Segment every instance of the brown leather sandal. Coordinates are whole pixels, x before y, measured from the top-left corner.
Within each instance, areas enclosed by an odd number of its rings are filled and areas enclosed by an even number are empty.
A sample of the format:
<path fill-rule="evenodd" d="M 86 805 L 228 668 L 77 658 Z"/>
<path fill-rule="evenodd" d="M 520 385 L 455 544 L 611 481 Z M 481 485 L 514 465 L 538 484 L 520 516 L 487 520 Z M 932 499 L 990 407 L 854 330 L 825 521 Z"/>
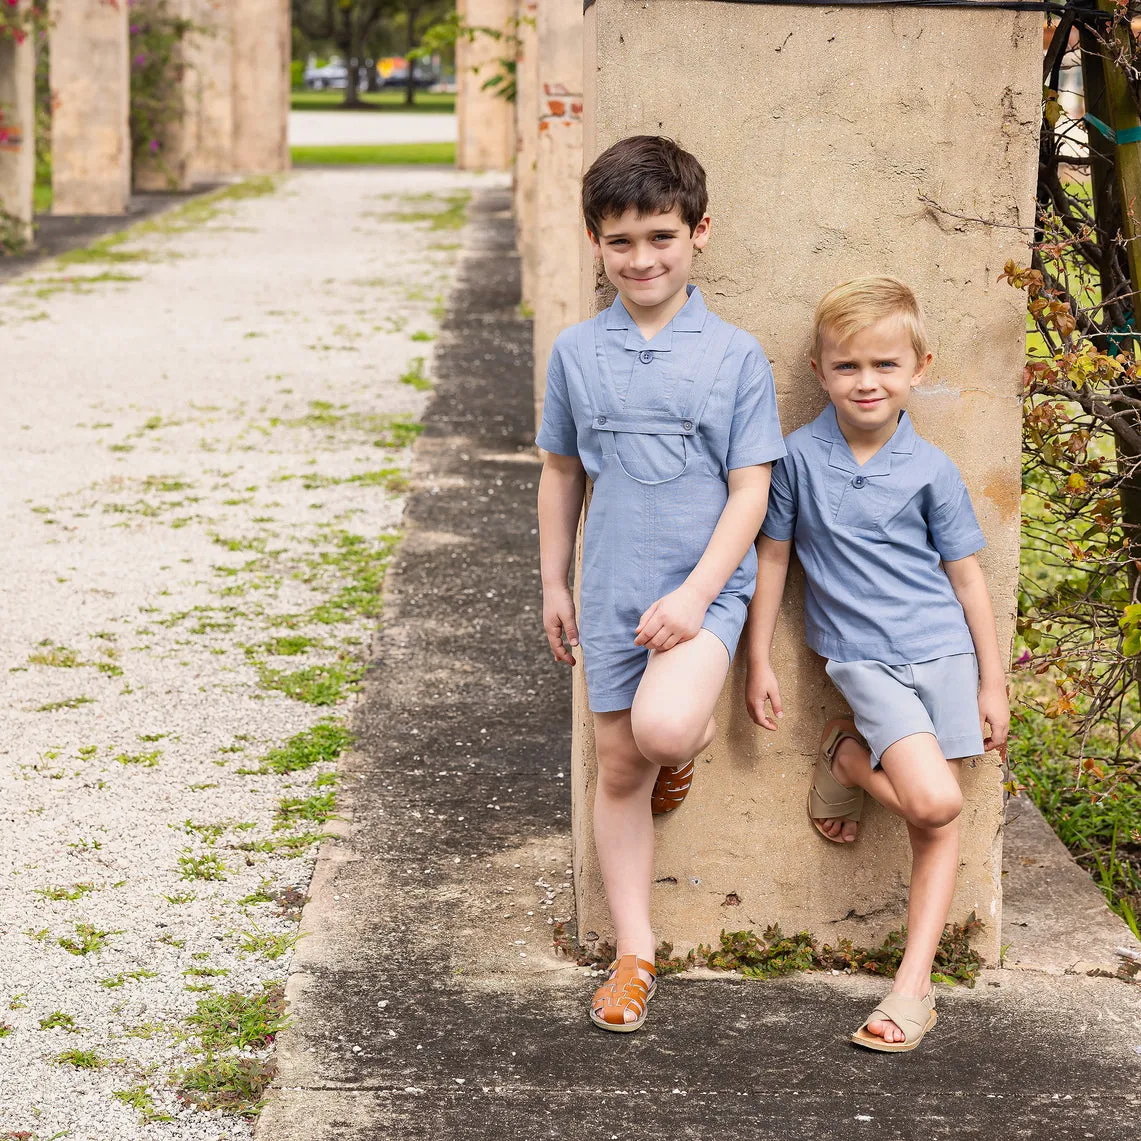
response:
<path fill-rule="evenodd" d="M 677 767 L 661 767 L 655 782 L 651 798 L 652 814 L 661 815 L 676 810 L 683 802 L 692 784 L 695 768 L 693 759 Z"/>
<path fill-rule="evenodd" d="M 596 990 L 591 1002 L 590 1017 L 594 1024 L 605 1030 L 620 1032 L 631 1032 L 640 1028 L 645 1021 L 649 1002 L 656 990 L 656 971 L 654 965 L 631 953 L 620 957 L 610 964 L 608 980 Z M 651 974 L 651 981 L 648 985 L 639 973 L 639 968 Z M 627 1011 L 634 1011 L 636 1018 L 630 1021 L 625 1020 Z"/>

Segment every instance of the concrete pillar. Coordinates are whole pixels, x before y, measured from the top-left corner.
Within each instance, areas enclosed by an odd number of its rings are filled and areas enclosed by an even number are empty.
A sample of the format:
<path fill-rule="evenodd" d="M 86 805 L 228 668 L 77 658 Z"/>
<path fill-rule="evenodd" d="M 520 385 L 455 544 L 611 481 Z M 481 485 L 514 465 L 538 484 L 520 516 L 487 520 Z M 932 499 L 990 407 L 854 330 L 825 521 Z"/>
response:
<path fill-rule="evenodd" d="M 29 35 L 19 44 L 13 36 L 0 34 L 0 253 L 7 248 L 13 250 L 32 239 L 32 227 L 35 173 L 35 120 L 34 97 L 35 54 L 33 41 Z"/>
<path fill-rule="evenodd" d="M 981 557 L 998 614 L 1001 647 L 1010 648 L 1018 562 L 1020 411 L 1025 329 L 1024 297 L 995 280 L 1008 257 L 1026 263 L 1033 217 L 1041 82 L 1041 17 L 999 10 L 824 9 L 742 5 L 711 0 L 597 0 L 585 13 L 585 156 L 588 161 L 616 139 L 643 131 L 671 135 L 700 158 L 708 171 L 714 235 L 694 275 L 714 311 L 757 335 L 773 362 L 784 431 L 810 421 L 823 402 L 808 365 L 810 316 L 824 290 L 857 273 L 890 272 L 912 283 L 928 315 L 936 355 L 930 378 L 910 402 L 917 429 L 960 464 L 989 544 Z M 682 811 L 659 821 L 653 904 L 656 933 L 683 951 L 728 929 L 807 929 L 826 942 L 845 937 L 870 945 L 904 922 L 909 850 L 903 824 L 872 803 L 854 848 L 824 842 L 806 820 L 806 796 L 821 726 L 844 705 L 803 643 L 801 579 L 795 573 L 782 614 L 774 654 L 786 710 L 778 735 L 755 729 L 744 710 L 744 656 L 738 657 L 717 711 L 719 736 L 699 758 L 694 786 Z M 964 766 L 961 870 L 951 918 L 962 921 L 973 911 L 987 925 L 977 945 L 992 964 L 999 954 L 1002 770 L 990 754 Z M 575 865 L 580 935 L 607 934 L 609 922 L 588 823 L 595 774 L 589 721 L 579 693 L 573 770 Z"/>
<path fill-rule="evenodd" d="M 534 381 L 537 424 L 541 416 L 547 361 L 556 336 L 564 328 L 580 319 L 579 255 L 584 233 L 580 204 L 583 138 L 582 123 L 583 14 L 581 0 L 541 0 L 537 19 L 539 68 L 537 117 L 535 234 L 541 235 L 534 248 L 533 319 Z"/>
<path fill-rule="evenodd" d="M 521 258 L 521 297 L 525 306 L 534 310 L 537 242 L 536 225 L 536 199 L 539 87 L 538 13 L 540 6 L 539 0 L 517 0 L 518 47 L 516 65 L 514 207 L 518 250 Z"/>
<path fill-rule="evenodd" d="M 129 128 L 130 82 L 127 4 L 111 5 L 98 0 L 55 0 L 51 8 L 53 23 L 50 33 L 52 116 L 53 213 L 75 215 L 105 215 L 125 213 L 129 204 L 131 184 L 131 144 Z"/>
<path fill-rule="evenodd" d="M 289 0 L 235 0 L 232 4 L 233 82 L 233 149 L 235 170 L 250 174 L 276 173 L 289 169 L 288 122 L 290 99 L 291 21 Z"/>
<path fill-rule="evenodd" d="M 510 170 L 514 149 L 514 112 L 512 104 L 492 91 L 483 89 L 483 84 L 497 71 L 499 58 L 512 53 L 507 43 L 480 30 L 487 29 L 509 35 L 517 0 L 457 0 L 457 9 L 462 26 L 475 30 L 471 40 L 462 35 L 456 43 L 457 111 L 457 138 L 456 167 L 463 170 Z"/>
<path fill-rule="evenodd" d="M 192 34 L 187 43 L 190 100 L 188 115 L 190 142 L 189 170 L 192 181 L 206 181 L 230 174 L 235 168 L 233 148 L 234 136 L 232 4 L 225 0 L 194 0 L 192 19 L 204 32 Z"/>
<path fill-rule="evenodd" d="M 194 77 L 188 66 L 191 36 L 187 37 L 174 47 L 168 94 L 172 111 L 179 112 L 169 121 L 162 124 L 153 142 L 158 149 L 145 148 L 134 153 L 133 185 L 140 190 L 187 190 L 191 185 L 190 167 L 193 141 L 194 93 Z M 193 20 L 196 14 L 197 0 L 166 0 L 161 6 L 162 15 Z M 148 6 L 160 8 L 156 0 L 143 0 L 132 9 L 132 19 L 146 19 Z"/>

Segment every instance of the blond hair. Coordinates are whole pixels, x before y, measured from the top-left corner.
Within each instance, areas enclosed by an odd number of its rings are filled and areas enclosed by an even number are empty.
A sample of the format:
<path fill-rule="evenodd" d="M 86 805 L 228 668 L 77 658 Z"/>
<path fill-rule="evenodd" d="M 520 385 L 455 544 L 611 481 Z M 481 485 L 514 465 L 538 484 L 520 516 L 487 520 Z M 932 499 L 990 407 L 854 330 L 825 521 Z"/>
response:
<path fill-rule="evenodd" d="M 855 334 L 887 317 L 897 317 L 907 333 L 919 361 L 923 361 L 929 351 L 924 319 L 914 292 L 904 282 L 889 276 L 864 276 L 843 283 L 830 290 L 820 301 L 815 312 L 813 328 L 813 352 L 815 360 L 820 361 L 823 337 L 826 332 L 837 342 L 842 344 Z"/>

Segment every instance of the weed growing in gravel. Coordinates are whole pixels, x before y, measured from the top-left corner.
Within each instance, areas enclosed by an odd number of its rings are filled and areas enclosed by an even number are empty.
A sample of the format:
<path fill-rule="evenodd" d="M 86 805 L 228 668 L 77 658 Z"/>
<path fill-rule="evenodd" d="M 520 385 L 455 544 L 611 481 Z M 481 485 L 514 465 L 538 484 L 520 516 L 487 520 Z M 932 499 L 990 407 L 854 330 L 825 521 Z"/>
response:
<path fill-rule="evenodd" d="M 230 974 L 229 970 L 225 968 L 195 967 L 191 967 L 186 969 L 181 973 L 185 976 L 196 977 L 221 977 Z"/>
<path fill-rule="evenodd" d="M 50 640 L 44 640 L 39 643 L 40 649 L 29 654 L 28 659 L 29 664 L 58 668 L 74 668 L 82 664 L 76 651 L 61 645 L 57 645 Z"/>
<path fill-rule="evenodd" d="M 295 797 L 282 798 L 276 812 L 278 819 L 275 828 L 291 827 L 295 821 L 300 820 L 322 823 L 334 817 L 336 812 L 335 805 L 335 791 L 311 795 L 307 798 Z"/>
<path fill-rule="evenodd" d="M 100 930 L 88 923 L 78 923 L 76 927 L 76 938 L 64 937 L 57 938 L 57 942 L 59 946 L 73 955 L 80 956 L 100 951 L 106 946 L 109 936 L 123 933 L 123 930 Z"/>
<path fill-rule="evenodd" d="M 27 997 L 26 992 L 20 992 L 13 995 L 8 1004 L 8 1009 L 12 1010 L 27 1009 L 27 1003 L 23 1001 Z"/>
<path fill-rule="evenodd" d="M 394 417 L 389 419 L 381 430 L 381 434 L 373 441 L 373 446 L 393 449 L 404 448 L 412 445 L 424 429 L 424 424 L 411 420 L 406 417 L 400 418 Z"/>
<path fill-rule="evenodd" d="M 80 1029 L 77 1025 L 73 1016 L 58 1010 L 39 1020 L 39 1026 L 41 1030 L 61 1029 L 69 1032 L 78 1033 Z"/>
<path fill-rule="evenodd" d="M 263 932 L 255 927 L 252 931 L 241 932 L 238 947 L 241 952 L 260 955 L 269 960 L 276 960 L 293 949 L 300 937 L 296 932 L 277 934 Z"/>
<path fill-rule="evenodd" d="M 150 752 L 134 754 L 122 753 L 113 758 L 122 765 L 140 765 L 146 767 L 156 767 L 162 754 L 162 750 L 155 750 Z"/>
<path fill-rule="evenodd" d="M 197 835 L 208 845 L 213 846 L 224 833 L 229 825 L 226 821 L 211 823 L 196 823 L 188 819 L 181 825 L 171 824 L 170 827 L 179 829 L 187 833 Z"/>
<path fill-rule="evenodd" d="M 304 833 L 294 833 L 274 839 L 270 838 L 238 845 L 239 850 L 282 854 L 290 858 L 295 858 L 305 853 L 307 849 L 327 838 L 329 834 L 321 832 L 308 832 Z"/>
<path fill-rule="evenodd" d="M 221 857 L 212 853 L 207 853 L 200 856 L 186 854 L 179 857 L 178 864 L 180 871 L 180 878 L 186 880 L 198 879 L 203 880 L 226 880 L 228 869 Z"/>
<path fill-rule="evenodd" d="M 411 334 L 410 339 L 415 342 L 431 342 L 436 338 L 436 334 L 425 330 L 419 330 Z"/>
<path fill-rule="evenodd" d="M 108 1065 L 107 1061 L 98 1055 L 95 1051 L 71 1049 L 60 1053 L 54 1058 L 57 1064 L 67 1064 L 82 1069 L 98 1069 Z"/>
<path fill-rule="evenodd" d="M 260 1050 L 271 1044 L 277 1034 L 292 1021 L 286 1014 L 283 984 L 275 983 L 263 986 L 260 991 L 250 994 L 235 992 L 215 995 L 198 1001 L 195 1013 L 187 1017 L 186 1024 L 190 1034 L 198 1038 L 201 1049 L 207 1051 L 235 1049 Z"/>
<path fill-rule="evenodd" d="M 209 1053 L 204 1061 L 176 1072 L 171 1079 L 178 1088 L 177 1098 L 184 1104 L 203 1110 L 224 1110 L 250 1117 L 256 1116 L 264 1103 L 264 1093 L 272 1081 L 276 1071 L 276 1064 L 272 1058 L 264 1060 L 239 1057 L 217 1057 Z"/>
<path fill-rule="evenodd" d="M 338 662 L 307 667 L 291 672 L 277 671 L 261 665 L 258 670 L 260 683 L 264 688 L 281 692 L 291 698 L 309 704 L 320 706 L 337 704 L 358 689 L 365 668 L 363 664 L 352 662 Z"/>
<path fill-rule="evenodd" d="M 74 884 L 70 886 L 52 886 L 34 889 L 34 893 L 46 899 L 57 901 L 74 901 L 95 890 L 95 884 L 88 882 Z"/>
<path fill-rule="evenodd" d="M 262 759 L 259 768 L 238 770 L 244 774 L 275 774 L 282 775 L 305 770 L 317 764 L 335 761 L 352 743 L 352 735 L 342 722 L 325 718 L 309 729 L 299 732 L 279 747 L 271 750 Z"/>
<path fill-rule="evenodd" d="M 155 1110 L 153 1096 L 146 1086 L 141 1085 L 125 1090 L 112 1091 L 112 1096 L 117 1100 L 126 1105 L 139 1111 L 145 1123 L 156 1122 L 168 1122 L 174 1120 L 171 1116 L 159 1113 Z"/>
<path fill-rule="evenodd" d="M 90 703 L 94 703 L 95 699 L 82 695 L 75 697 L 46 703 L 35 708 L 34 712 L 54 712 L 75 709 Z"/>
<path fill-rule="evenodd" d="M 171 895 L 163 895 L 163 898 L 173 905 L 179 905 L 194 902 L 197 898 L 196 893 L 188 891 Z"/>
<path fill-rule="evenodd" d="M 426 391 L 432 388 L 432 380 L 424 373 L 425 357 L 419 356 L 411 359 L 409 367 L 399 378 L 400 383 L 406 384 L 418 391 Z"/>
<path fill-rule="evenodd" d="M 158 977 L 157 973 L 143 967 L 129 972 L 120 972 L 112 976 L 99 980 L 99 985 L 107 989 L 114 989 L 124 986 L 127 981 L 137 981 L 147 978 L 153 978 Z"/>
<path fill-rule="evenodd" d="M 14 1032 L 14 1027 L 10 1024 L 0 1020 L 0 1040 Z"/>
<path fill-rule="evenodd" d="M 471 196 L 469 191 L 460 191 L 442 198 L 428 195 L 428 200 L 431 205 L 439 205 L 440 209 L 417 210 L 393 213 L 387 216 L 389 220 L 401 222 L 412 222 L 429 221 L 431 230 L 462 229 L 466 219 L 466 209 Z M 410 201 L 423 200 L 423 196 L 414 196 Z"/>

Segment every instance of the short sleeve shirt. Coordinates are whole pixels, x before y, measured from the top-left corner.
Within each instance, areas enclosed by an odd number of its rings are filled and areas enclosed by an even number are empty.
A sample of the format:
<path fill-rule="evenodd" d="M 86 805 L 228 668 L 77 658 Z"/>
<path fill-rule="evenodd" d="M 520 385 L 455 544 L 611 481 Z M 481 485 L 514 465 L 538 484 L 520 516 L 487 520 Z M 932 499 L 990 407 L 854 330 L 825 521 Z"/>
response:
<path fill-rule="evenodd" d="M 619 298 L 601 315 L 600 346 L 623 408 L 669 412 L 685 403 L 686 386 L 693 386 L 712 321 L 699 289 L 690 284 L 686 303 L 670 322 L 647 342 Z M 728 470 L 771 462 L 786 453 L 778 418 L 772 369 L 757 340 L 742 329 L 734 330 L 716 382 L 701 413 L 697 443 L 710 470 L 727 479 Z M 549 362 L 542 419 L 536 442 L 541 449 L 563 455 L 578 456 L 591 479 L 596 479 L 602 466 L 602 446 L 592 422 L 592 406 L 572 328 L 563 331 L 555 342 Z"/>
<path fill-rule="evenodd" d="M 768 511 L 761 532 L 776 540 L 793 540 L 807 579 L 805 610 L 807 643 L 815 652 L 835 661 L 875 660 L 888 664 L 914 663 L 974 651 L 963 610 L 940 563 L 967 557 L 986 545 L 967 491 L 956 466 L 941 450 L 919 437 L 905 411 L 890 441 L 862 466 L 858 465 L 838 426 L 834 407 L 829 405 L 816 420 L 786 437 L 788 455 L 774 466 Z"/>

